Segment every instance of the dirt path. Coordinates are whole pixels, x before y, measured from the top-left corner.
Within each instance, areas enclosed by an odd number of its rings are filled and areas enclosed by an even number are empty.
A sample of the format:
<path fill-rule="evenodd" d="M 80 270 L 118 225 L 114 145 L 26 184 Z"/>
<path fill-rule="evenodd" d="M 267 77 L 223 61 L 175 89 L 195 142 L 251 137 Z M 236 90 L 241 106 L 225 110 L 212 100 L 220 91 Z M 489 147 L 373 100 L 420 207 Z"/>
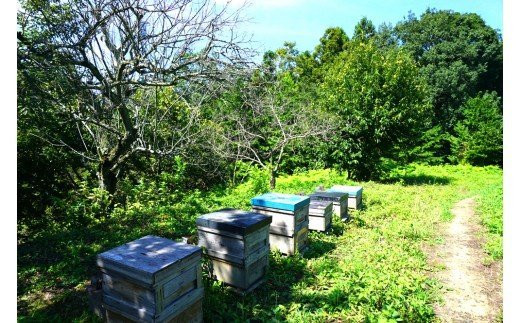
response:
<path fill-rule="evenodd" d="M 499 314 L 502 302 L 501 263 L 496 262 L 489 266 L 483 265 L 485 254 L 482 248 L 479 233 L 482 229 L 478 223 L 474 211 L 475 201 L 470 198 L 458 202 L 451 211 L 455 217 L 446 227 L 444 231 L 445 242 L 430 253 L 432 262 L 443 265 L 447 268 L 436 273 L 436 277 L 443 283 L 445 290 L 444 297 L 444 303 L 435 306 L 435 313 L 443 322 L 494 322 Z"/>

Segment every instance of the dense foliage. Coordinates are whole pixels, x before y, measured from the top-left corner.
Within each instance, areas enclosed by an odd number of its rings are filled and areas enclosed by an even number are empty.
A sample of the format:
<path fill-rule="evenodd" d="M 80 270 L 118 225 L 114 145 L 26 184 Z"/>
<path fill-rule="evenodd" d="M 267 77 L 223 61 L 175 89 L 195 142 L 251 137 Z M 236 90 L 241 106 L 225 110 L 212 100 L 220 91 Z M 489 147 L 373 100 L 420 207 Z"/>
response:
<path fill-rule="evenodd" d="M 78 62 L 70 57 L 92 48 L 75 48 L 76 44 L 68 45 L 71 30 L 78 30 L 97 41 L 106 41 L 102 33 L 119 33 L 139 39 L 139 34 L 117 29 L 117 21 L 106 21 L 113 29 L 84 28 L 75 3 L 62 7 L 54 3 L 23 2 L 24 13 L 19 14 L 20 27 L 18 55 L 19 75 L 19 127 L 20 149 L 33 149 L 28 155 L 41 154 L 37 147 L 45 145 L 47 154 L 65 154 L 58 177 L 74 184 L 80 178 L 96 176 L 99 186 L 116 195 L 118 179 L 151 171 L 156 174 L 174 164 L 171 158 L 180 157 L 199 187 L 207 187 L 218 181 L 235 178 L 236 162 L 251 161 L 271 170 L 273 182 L 279 172 L 291 173 L 295 170 L 334 166 L 352 178 L 377 179 L 383 174 L 387 163 L 462 161 L 475 164 L 500 164 L 501 139 L 495 135 L 492 140 L 498 142 L 484 156 L 476 157 L 473 148 L 462 148 L 470 144 L 472 134 L 463 105 L 480 91 L 496 91 L 501 106 L 502 49 L 500 35 L 475 14 L 461 14 L 449 11 L 428 10 L 418 19 L 412 15 L 394 27 L 385 23 L 377 29 L 366 16 L 356 26 L 351 40 L 341 27 L 327 28 L 313 52 L 299 52 L 294 43 L 286 43 L 280 50 L 266 52 L 261 65 L 222 83 L 212 81 L 215 73 L 236 74 L 227 68 L 222 70 L 217 67 L 196 67 L 196 79 L 190 81 L 181 75 L 189 71 L 179 70 L 180 79 L 164 89 L 164 76 L 153 78 L 134 88 L 132 71 L 120 81 L 111 81 L 99 86 L 85 79 L 85 71 L 98 77 L 88 60 Z M 292 131 L 297 140 L 287 140 L 288 130 L 306 124 L 320 124 L 320 130 Z M 115 61 L 98 70 L 111 76 L 110 70 L 128 63 Z M 114 82 L 120 97 L 112 93 L 105 98 L 101 86 L 113 88 L 110 82 Z M 202 64 L 202 56 L 188 56 L 185 64 Z M 204 147 L 211 142 L 210 148 L 222 148 L 222 138 L 226 138 L 226 151 Z M 499 131 L 493 118 L 481 118 Z M 23 175 L 20 183 L 31 181 L 43 181 Z M 137 70 L 146 79 L 150 78 L 150 70 Z M 238 135 L 250 133 L 256 142 Z M 245 114 L 244 106 L 258 109 Z M 156 71 L 156 75 L 170 72 L 162 69 Z M 167 76 L 175 80 L 177 74 Z"/>
<path fill-rule="evenodd" d="M 381 172 L 379 167 L 382 157 L 398 159 L 402 152 L 412 148 L 421 134 L 423 122 L 429 117 L 425 85 L 419 77 L 415 63 L 405 52 L 398 50 L 381 51 L 371 42 L 352 42 L 331 64 L 326 66 L 326 76 L 318 92 L 319 103 L 323 108 L 337 116 L 338 128 L 329 148 L 329 161 L 342 169 L 346 169 L 352 178 L 362 179 L 379 178 Z"/>
<path fill-rule="evenodd" d="M 462 110 L 463 118 L 455 127 L 455 134 L 452 147 L 455 156 L 462 162 L 474 165 L 489 165 L 493 164 L 502 165 L 502 137 L 503 121 L 502 116 L 501 101 L 495 92 L 491 93 L 485 93 L 470 99 L 463 105 Z"/>
<path fill-rule="evenodd" d="M 476 14 L 472 13 L 463 14 L 445 10 L 428 9 L 419 19 L 412 14 L 405 20 L 397 24 L 395 28 L 395 36 L 405 49 L 411 52 L 420 67 L 421 74 L 428 83 L 435 116 L 433 126 L 440 126 L 443 133 L 454 134 L 454 127 L 462 118 L 462 105 L 468 99 L 475 96 L 479 91 L 496 91 L 501 97 L 502 89 L 502 39 L 498 32 L 485 24 L 484 20 Z M 449 146 L 445 140 L 441 149 L 436 152 L 447 157 L 449 153 Z"/>

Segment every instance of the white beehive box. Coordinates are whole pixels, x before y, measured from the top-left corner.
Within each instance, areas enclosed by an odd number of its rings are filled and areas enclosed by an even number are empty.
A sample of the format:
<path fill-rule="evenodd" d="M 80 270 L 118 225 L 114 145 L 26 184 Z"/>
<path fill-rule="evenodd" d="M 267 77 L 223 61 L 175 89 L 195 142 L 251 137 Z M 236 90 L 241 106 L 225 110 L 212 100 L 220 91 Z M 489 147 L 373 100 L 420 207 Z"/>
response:
<path fill-rule="evenodd" d="M 309 213 L 309 230 L 320 231 L 324 232 L 328 230 L 331 224 L 333 208 L 333 203 L 329 201 L 320 201 L 314 200 L 310 202 Z"/>
<path fill-rule="evenodd" d="M 328 201 L 333 203 L 333 213 L 340 217 L 342 221 L 346 221 L 349 219 L 348 212 L 348 193 L 338 192 L 333 192 L 317 191 L 309 196 L 312 201 Z"/>
<path fill-rule="evenodd" d="M 306 248 L 308 244 L 308 213 L 310 200 L 308 197 L 296 195 L 275 193 L 268 193 L 256 197 L 251 200 L 253 211 L 259 213 L 271 216 L 273 220 L 270 227 L 270 245 L 272 250 L 279 250 L 282 254 L 291 255 L 297 252 L 303 252 Z"/>
<path fill-rule="evenodd" d="M 348 208 L 353 209 L 358 209 L 361 207 L 362 201 L 362 194 L 363 188 L 360 186 L 351 186 L 335 185 L 326 191 L 329 192 L 340 192 L 347 193 L 349 194 L 348 203 Z"/>

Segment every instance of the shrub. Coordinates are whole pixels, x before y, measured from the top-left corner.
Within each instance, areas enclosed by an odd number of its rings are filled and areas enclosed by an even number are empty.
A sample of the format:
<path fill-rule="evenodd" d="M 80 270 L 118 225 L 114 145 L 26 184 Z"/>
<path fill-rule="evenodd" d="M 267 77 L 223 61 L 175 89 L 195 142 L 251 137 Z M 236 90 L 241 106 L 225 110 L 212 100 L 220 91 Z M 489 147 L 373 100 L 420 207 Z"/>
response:
<path fill-rule="evenodd" d="M 360 180 L 375 179 L 380 175 L 381 158 L 399 158 L 402 152 L 414 146 L 419 139 L 424 129 L 424 122 L 428 115 L 428 104 L 425 84 L 419 76 L 419 71 L 411 57 L 402 50 L 380 50 L 371 42 L 366 43 L 352 42 L 346 51 L 342 52 L 333 63 L 328 66 L 328 71 L 319 91 L 319 105 L 338 116 L 339 130 L 332 140 L 333 151 L 328 153 L 340 169 L 347 169 L 350 177 Z"/>
<path fill-rule="evenodd" d="M 502 165 L 503 158 L 502 154 L 503 148 L 503 140 L 502 135 L 503 125 L 503 121 L 501 105 L 501 99 L 497 96 L 496 92 L 480 94 L 468 100 L 463 107 L 463 120 L 456 125 L 455 130 L 456 135 L 452 139 L 452 151 L 454 158 L 460 162 L 478 166 L 489 165 Z"/>

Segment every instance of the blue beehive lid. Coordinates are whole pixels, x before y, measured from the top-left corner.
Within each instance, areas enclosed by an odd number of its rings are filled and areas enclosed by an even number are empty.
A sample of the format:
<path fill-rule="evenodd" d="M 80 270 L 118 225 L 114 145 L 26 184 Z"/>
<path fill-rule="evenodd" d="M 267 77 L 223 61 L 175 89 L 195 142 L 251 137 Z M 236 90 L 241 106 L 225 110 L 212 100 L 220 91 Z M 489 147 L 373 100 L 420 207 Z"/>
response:
<path fill-rule="evenodd" d="M 283 210 L 294 211 L 306 206 L 309 205 L 310 201 L 309 197 L 305 196 L 295 195 L 291 194 L 271 193 L 267 193 L 262 195 L 255 197 L 251 199 L 251 204 L 254 206 L 265 207 L 279 209 Z"/>
<path fill-rule="evenodd" d="M 222 209 L 221 210 L 203 215 L 197 218 L 196 223 L 198 227 L 204 227 L 212 229 L 220 230 L 243 235 L 255 231 L 260 228 L 270 224 L 273 221 L 271 216 L 261 214 L 253 212 L 244 211 L 230 208 Z"/>
<path fill-rule="evenodd" d="M 363 188 L 360 186 L 347 186 L 339 185 L 335 185 L 326 191 L 329 192 L 341 192 L 348 193 L 350 198 L 351 197 L 356 197 L 361 195 L 362 193 Z"/>

